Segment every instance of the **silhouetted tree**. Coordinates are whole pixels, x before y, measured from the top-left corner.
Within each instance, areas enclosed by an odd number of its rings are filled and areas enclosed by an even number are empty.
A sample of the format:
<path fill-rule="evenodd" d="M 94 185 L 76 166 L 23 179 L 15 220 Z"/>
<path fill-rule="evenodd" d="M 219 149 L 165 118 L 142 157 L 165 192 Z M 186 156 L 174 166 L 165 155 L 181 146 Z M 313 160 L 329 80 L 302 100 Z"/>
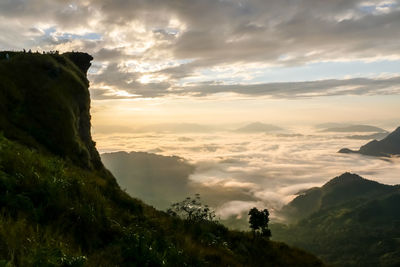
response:
<path fill-rule="evenodd" d="M 250 228 L 252 229 L 254 236 L 256 236 L 256 233 L 260 231 L 261 235 L 268 238 L 271 237 L 271 232 L 269 228 L 268 230 L 269 217 L 269 213 L 267 209 L 265 209 L 261 211 L 254 207 L 249 211 L 248 215 L 250 216 L 249 219 Z"/>
<path fill-rule="evenodd" d="M 200 200 L 200 195 L 196 194 L 194 198 L 188 197 L 184 200 L 180 202 L 174 203 L 167 211 L 167 213 L 173 216 L 178 216 L 186 220 L 191 221 L 203 221 L 205 220 L 210 221 L 214 221 L 216 216 L 214 211 L 207 205 L 203 205 Z"/>

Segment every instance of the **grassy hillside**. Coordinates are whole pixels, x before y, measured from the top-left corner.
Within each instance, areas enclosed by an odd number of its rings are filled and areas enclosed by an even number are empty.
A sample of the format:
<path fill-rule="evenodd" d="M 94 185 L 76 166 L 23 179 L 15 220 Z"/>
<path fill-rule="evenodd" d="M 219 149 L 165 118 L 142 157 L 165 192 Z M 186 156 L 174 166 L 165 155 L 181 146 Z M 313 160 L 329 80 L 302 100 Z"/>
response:
<path fill-rule="evenodd" d="M 348 173 L 344 173 L 328 182 L 320 188 L 312 188 L 305 191 L 299 195 L 284 207 L 281 212 L 289 221 L 294 221 L 302 219 L 318 211 L 326 210 L 330 208 L 353 200 L 362 199 L 368 200 L 399 191 L 399 186 L 393 186 L 381 184 L 375 181 L 367 180 L 356 174 Z"/>
<path fill-rule="evenodd" d="M 140 201 L 129 196 L 119 188 L 114 177 L 102 166 L 90 135 L 90 105 L 86 72 L 91 60 L 90 55 L 79 53 L 56 55 L 46 55 L 8 52 L 0 54 L 0 156 L 0 266 L 322 266 L 321 262 L 312 255 L 278 242 L 273 242 L 261 237 L 255 239 L 250 233 L 230 231 L 216 222 L 202 221 L 187 221 L 156 210 Z"/>
<path fill-rule="evenodd" d="M 298 218 L 299 221 L 290 225 L 272 225 L 273 238 L 305 249 L 314 253 L 330 264 L 338 266 L 400 266 L 400 187 L 380 184 L 363 178 L 354 174 L 346 173 L 333 179 L 323 186 L 304 193 L 289 204 L 286 211 L 291 210 L 292 219 Z M 307 204 L 313 207 L 313 213 L 309 214 L 303 209 Z"/>

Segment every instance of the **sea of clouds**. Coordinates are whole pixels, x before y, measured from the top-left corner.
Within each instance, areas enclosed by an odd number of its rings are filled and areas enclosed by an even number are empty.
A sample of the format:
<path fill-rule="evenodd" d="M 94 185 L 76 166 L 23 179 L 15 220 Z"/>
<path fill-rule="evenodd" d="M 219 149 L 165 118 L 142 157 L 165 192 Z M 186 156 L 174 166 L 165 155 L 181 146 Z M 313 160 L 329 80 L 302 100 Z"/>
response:
<path fill-rule="evenodd" d="M 183 161 L 194 168 L 182 168 L 181 176 L 186 178 L 180 180 L 182 184 L 178 184 L 177 179 L 171 179 L 171 183 L 165 182 L 168 177 L 162 168 L 153 171 L 156 177 L 147 180 L 154 184 L 148 187 L 153 188 L 156 179 L 163 179 L 164 193 L 169 191 L 176 192 L 177 186 L 182 194 L 171 193 L 171 196 L 162 195 L 166 199 L 165 203 L 182 200 L 182 197 L 200 193 L 204 201 L 215 208 L 218 216 L 223 220 L 239 219 L 252 207 L 267 208 L 271 211 L 273 219 L 278 219 L 275 212 L 295 197 L 299 191 L 324 184 L 329 180 L 345 172 L 354 172 L 368 179 L 374 180 L 387 184 L 398 184 L 400 176 L 400 158 L 379 158 L 353 154 L 341 154 L 336 152 L 344 147 L 357 149 L 368 141 L 348 138 L 354 133 L 324 133 L 317 129 L 291 129 L 286 133 L 250 133 L 243 134 L 230 131 L 201 133 L 173 133 L 169 132 L 163 133 L 95 133 L 95 139 L 100 152 L 131 151 L 142 151 L 167 156 L 177 156 L 182 158 L 179 164 Z M 156 168 L 157 164 L 149 164 L 145 166 L 141 165 L 136 168 Z M 126 188 L 129 194 L 136 195 L 134 189 Z M 156 207 L 165 209 L 154 202 Z M 147 193 L 141 192 L 141 197 Z M 133 180 L 141 177 L 132 177 Z M 123 187 L 130 184 L 122 184 Z"/>

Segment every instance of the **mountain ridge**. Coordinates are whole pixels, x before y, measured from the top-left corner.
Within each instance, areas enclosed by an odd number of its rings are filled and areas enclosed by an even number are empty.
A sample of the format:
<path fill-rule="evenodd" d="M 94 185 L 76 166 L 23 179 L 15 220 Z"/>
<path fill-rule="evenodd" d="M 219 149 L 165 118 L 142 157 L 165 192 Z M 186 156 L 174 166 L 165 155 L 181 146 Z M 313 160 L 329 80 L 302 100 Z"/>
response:
<path fill-rule="evenodd" d="M 321 130 L 321 132 L 371 132 L 382 133 L 386 133 L 387 131 L 381 128 L 375 126 L 365 125 L 348 125 L 346 126 L 340 126 L 332 127 L 325 129 Z"/>
<path fill-rule="evenodd" d="M 272 224 L 273 239 L 285 242 L 308 250 L 316 254 L 330 265 L 337 266 L 397 266 L 400 262 L 400 253 L 398 253 L 398 243 L 397 239 L 400 235 L 399 225 L 400 217 L 400 185 L 387 185 L 366 179 L 356 174 L 345 173 L 330 180 L 321 187 L 306 190 L 287 205 L 286 214 L 292 221 L 288 224 Z"/>
<path fill-rule="evenodd" d="M 370 156 L 387 157 L 395 156 L 400 155 L 400 127 L 398 127 L 386 137 L 380 141 L 376 140 L 371 141 L 366 144 L 361 146 L 359 150 L 352 150 L 347 148 L 343 148 L 338 151 L 340 153 L 356 153 Z"/>
<path fill-rule="evenodd" d="M 342 204 L 348 201 L 361 197 L 368 198 L 398 191 L 400 187 L 399 185 L 386 185 L 378 183 L 378 182 L 366 179 L 356 174 L 347 172 L 330 180 L 320 187 L 315 187 L 304 191 L 289 203 L 282 209 L 282 215 L 290 219 L 298 218 L 297 220 L 302 219 L 321 209 L 326 209 L 338 204 Z"/>
<path fill-rule="evenodd" d="M 246 125 L 235 130 L 235 132 L 242 133 L 249 133 L 268 132 L 279 132 L 285 130 L 282 128 L 271 124 L 267 124 L 259 122 L 255 122 Z"/>

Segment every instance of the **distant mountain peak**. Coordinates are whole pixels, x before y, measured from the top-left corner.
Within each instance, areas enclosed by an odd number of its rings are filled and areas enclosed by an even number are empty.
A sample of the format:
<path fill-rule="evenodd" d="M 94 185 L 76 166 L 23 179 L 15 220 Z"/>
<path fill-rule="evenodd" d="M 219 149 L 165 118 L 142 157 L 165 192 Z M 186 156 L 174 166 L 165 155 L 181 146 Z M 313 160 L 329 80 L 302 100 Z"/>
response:
<path fill-rule="evenodd" d="M 255 122 L 248 124 L 236 130 L 236 132 L 249 133 L 254 132 L 277 132 L 285 130 L 283 129 L 282 128 L 271 124 L 267 124 L 259 122 Z"/>
<path fill-rule="evenodd" d="M 387 132 L 387 131 L 381 128 L 375 126 L 365 125 L 346 125 L 348 126 L 344 126 L 332 127 L 322 130 L 322 132 L 371 132 L 382 133 Z"/>
<path fill-rule="evenodd" d="M 338 151 L 340 153 L 358 153 L 366 155 L 374 156 L 389 157 L 395 155 L 400 155 L 400 127 L 399 127 L 391 133 L 385 138 L 380 141 L 374 140 L 360 147 L 359 151 L 355 150 L 344 148 Z"/>
<path fill-rule="evenodd" d="M 347 172 L 344 173 L 332 179 L 331 181 L 334 180 L 362 180 L 366 180 L 366 179 L 355 173 Z"/>
<path fill-rule="evenodd" d="M 336 177 L 327 182 L 323 187 L 333 186 L 336 185 L 341 184 L 345 184 L 350 182 L 359 181 L 368 181 L 368 180 L 362 177 L 357 174 L 348 172 L 346 172 Z"/>
<path fill-rule="evenodd" d="M 295 198 L 282 209 L 282 214 L 289 219 L 299 220 L 317 211 L 358 199 L 367 198 L 372 198 L 394 192 L 399 187 L 395 186 L 382 184 L 375 181 L 366 179 L 354 173 L 346 172 L 330 180 L 321 187 L 314 188 L 303 191 L 304 193 Z"/>

